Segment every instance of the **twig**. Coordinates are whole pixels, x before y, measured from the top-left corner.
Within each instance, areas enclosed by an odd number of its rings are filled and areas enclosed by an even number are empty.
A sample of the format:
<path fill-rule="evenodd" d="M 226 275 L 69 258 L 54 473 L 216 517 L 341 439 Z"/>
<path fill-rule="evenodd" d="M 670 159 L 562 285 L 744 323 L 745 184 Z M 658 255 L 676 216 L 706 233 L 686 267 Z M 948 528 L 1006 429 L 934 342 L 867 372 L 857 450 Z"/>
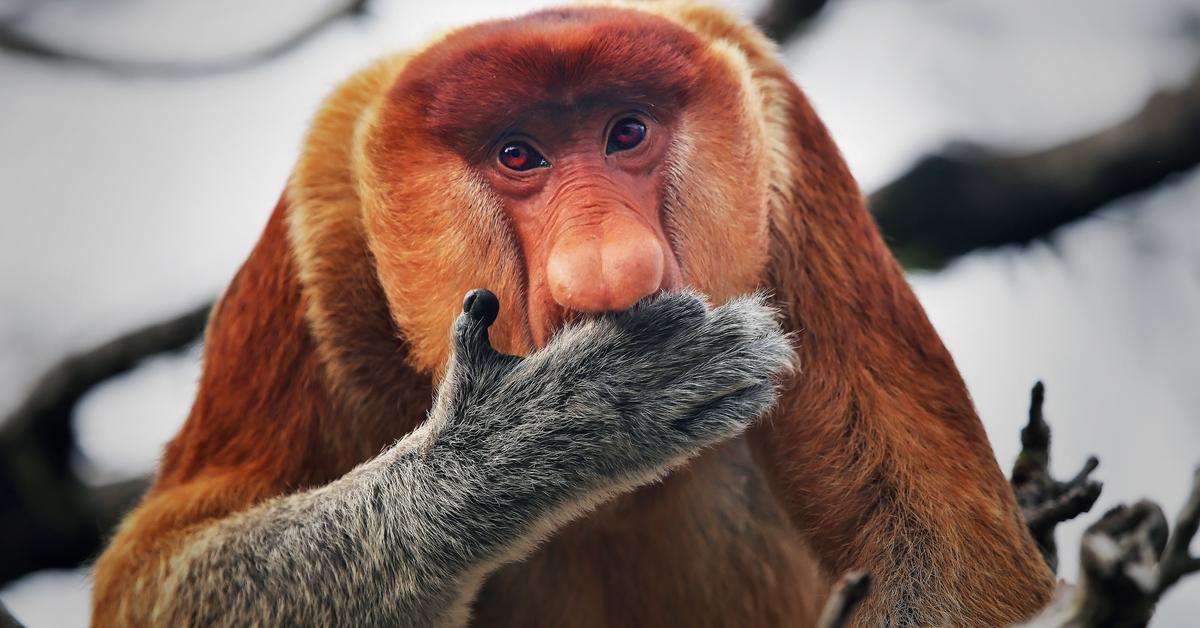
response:
<path fill-rule="evenodd" d="M 1079 584 L 1059 596 L 1048 608 L 1024 626 L 1028 628 L 1085 628 L 1089 627 L 1140 628 L 1148 623 L 1159 600 L 1180 578 L 1200 570 L 1200 560 L 1188 554 L 1188 546 L 1195 536 L 1200 518 L 1200 468 L 1194 476 L 1191 495 L 1178 516 L 1175 529 L 1168 537 L 1168 525 L 1160 506 L 1145 500 L 1112 509 L 1086 531 L 1081 544 L 1081 567 Z"/>
<path fill-rule="evenodd" d="M 8 610 L 4 604 L 0 601 L 0 628 L 23 628 L 23 626 Z"/>
<path fill-rule="evenodd" d="M 777 42 L 782 43 L 794 36 L 805 28 L 824 7 L 829 0 L 771 0 L 761 15 L 756 19 L 756 23 L 768 37 Z"/>
<path fill-rule="evenodd" d="M 76 405 L 91 389 L 114 376 L 131 370 L 145 357 L 188 347 L 202 334 L 211 304 L 206 304 L 171 320 L 148 326 L 67 359 L 45 374 L 17 410 L 0 424 L 0 516 L 0 585 L 36 569 L 74 566 L 92 556 L 110 529 L 143 492 L 147 481 L 140 479 L 97 488 L 85 485 L 75 473 L 70 461 L 76 447 L 71 422 Z"/>
<path fill-rule="evenodd" d="M 17 409 L 0 423 L 0 452 L 17 445 L 25 449 L 31 445 L 55 467 L 62 467 L 67 464 L 73 442 L 70 425 L 71 416 L 78 401 L 95 386 L 117 375 L 127 372 L 148 356 L 184 348 L 193 343 L 202 334 L 212 303 L 206 303 L 169 320 L 155 323 L 127 333 L 92 349 L 67 358 L 45 373 Z"/>
<path fill-rule="evenodd" d="M 1183 576 L 1200 571 L 1200 557 L 1190 556 L 1189 545 L 1195 537 L 1200 526 L 1200 467 L 1194 473 L 1192 489 L 1189 497 L 1178 516 L 1173 530 L 1167 542 L 1158 566 L 1157 582 L 1154 595 L 1160 596 Z"/>
<path fill-rule="evenodd" d="M 121 75 L 152 76 L 163 78 L 185 78 L 229 72 L 255 66 L 277 58 L 297 48 L 329 26 L 345 17 L 365 15 L 368 0 L 350 0 L 339 4 L 296 32 L 259 50 L 232 58 L 202 62 L 153 62 L 109 59 L 59 48 L 51 44 L 40 41 L 18 31 L 10 23 L 0 26 L 0 50 L 46 61 L 71 63 Z"/>
<path fill-rule="evenodd" d="M 842 628 L 848 625 L 853 614 L 870 593 L 871 579 L 867 572 L 857 571 L 845 574 L 834 587 L 825 605 L 820 618 L 817 624 L 818 628 Z"/>
<path fill-rule="evenodd" d="M 1151 188 L 1169 176 L 1200 165 L 1200 106 L 1200 69 L 1182 87 L 1152 96 L 1140 112 L 1118 125 L 1073 142 L 1029 154 L 1002 155 L 981 147 L 960 147 L 924 159 L 898 179 L 871 195 L 869 204 L 881 228 L 898 257 L 907 267 L 938 267 L 957 256 L 978 248 L 1030 242 L 1119 198 Z"/>
<path fill-rule="evenodd" d="M 1100 495 L 1102 484 L 1090 479 L 1090 473 L 1098 467 L 1098 461 L 1094 456 L 1089 458 L 1079 473 L 1069 481 L 1061 482 L 1054 479 L 1049 471 L 1051 432 L 1044 418 L 1043 407 L 1045 388 L 1042 382 L 1037 382 L 1032 390 L 1028 424 L 1021 432 L 1022 449 L 1014 465 L 1011 482 L 1025 521 L 1044 558 L 1051 569 L 1057 571 L 1058 559 L 1054 533 L 1057 525 L 1090 510 Z"/>

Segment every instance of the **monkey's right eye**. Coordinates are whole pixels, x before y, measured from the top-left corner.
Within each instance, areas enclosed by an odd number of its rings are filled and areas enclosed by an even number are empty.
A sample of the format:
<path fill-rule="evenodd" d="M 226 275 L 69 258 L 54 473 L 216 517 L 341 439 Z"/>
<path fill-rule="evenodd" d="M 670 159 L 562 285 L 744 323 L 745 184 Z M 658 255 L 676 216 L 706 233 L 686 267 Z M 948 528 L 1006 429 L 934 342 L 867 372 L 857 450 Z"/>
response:
<path fill-rule="evenodd" d="M 539 167 L 546 167 L 550 165 L 542 155 L 525 142 L 512 142 L 505 145 L 501 150 L 499 156 L 500 163 L 513 170 L 524 171 Z"/>

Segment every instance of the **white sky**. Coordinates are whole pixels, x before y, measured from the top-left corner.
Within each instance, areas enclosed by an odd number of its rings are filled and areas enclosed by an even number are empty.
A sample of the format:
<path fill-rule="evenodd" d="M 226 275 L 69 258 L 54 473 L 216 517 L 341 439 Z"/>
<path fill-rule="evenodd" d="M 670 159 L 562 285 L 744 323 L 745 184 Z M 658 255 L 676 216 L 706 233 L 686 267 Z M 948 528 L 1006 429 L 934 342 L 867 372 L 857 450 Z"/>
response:
<path fill-rule="evenodd" d="M 133 79 L 0 56 L 0 294 L 0 413 L 11 408 L 41 370 L 63 355 L 199 303 L 220 291 L 253 244 L 287 176 L 316 103 L 337 81 L 375 55 L 419 42 L 440 28 L 543 6 L 544 2 L 379 2 L 376 18 L 361 24 L 341 23 L 288 57 L 250 71 L 188 80 Z M 969 255 L 941 273 L 913 276 L 914 285 L 969 383 L 1003 468 L 1012 463 L 1033 380 L 1046 379 L 1048 416 L 1055 431 L 1055 468 L 1067 476 L 1092 452 L 1100 457 L 1104 493 L 1094 512 L 1144 496 L 1158 500 L 1171 515 L 1181 503 L 1200 448 L 1200 173 L 1192 173 L 1146 196 L 1122 201 L 1095 218 L 1060 231 L 1050 244 Z M 1182 11 L 1200 16 L 1200 0 L 1007 0 L 836 0 L 811 33 L 786 51 L 786 58 L 867 190 L 884 184 L 921 155 L 957 138 L 1017 149 L 1053 144 L 1109 124 L 1136 110 L 1153 89 L 1183 80 L 1200 54 L 1200 44 L 1186 36 Z M 249 13 L 244 2 L 211 0 L 202 10 L 189 0 L 59 2 L 30 26 L 37 34 L 83 51 L 96 50 L 124 58 L 193 59 L 241 53 L 321 12 L 327 0 L 260 0 Z M 198 373 L 198 353 L 181 357 L 158 358 L 85 399 L 77 423 L 89 470 L 99 479 L 147 472 L 187 411 Z M 36 574 L 0 592 L 0 598 L 29 626 L 71 626 L 86 623 L 88 585 L 81 571 Z M 1200 616 L 1200 579 L 1194 579 L 1165 599 L 1154 626 L 1186 626 Z M 1073 578 L 1078 537 L 1091 515 L 1061 528 L 1062 575 Z M 0 2 L 1 18 L 23 2 Z M 737 3 L 750 12 L 757 2 Z"/>

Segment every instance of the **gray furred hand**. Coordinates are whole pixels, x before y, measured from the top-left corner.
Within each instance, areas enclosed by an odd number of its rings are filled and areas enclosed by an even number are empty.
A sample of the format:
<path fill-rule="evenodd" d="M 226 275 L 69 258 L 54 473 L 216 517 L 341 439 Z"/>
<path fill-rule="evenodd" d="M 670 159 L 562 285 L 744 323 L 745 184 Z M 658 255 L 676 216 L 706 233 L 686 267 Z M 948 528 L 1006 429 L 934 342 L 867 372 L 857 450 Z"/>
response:
<path fill-rule="evenodd" d="M 484 289 L 469 292 L 454 330 L 454 356 L 439 392 L 434 415 L 444 421 L 438 431 L 439 445 L 467 457 L 492 482 L 511 482 L 513 491 L 550 504 L 579 497 L 581 493 L 619 485 L 682 461 L 702 447 L 738 434 L 774 400 L 774 378 L 789 367 L 793 352 L 769 310 L 758 297 L 739 298 L 711 310 L 699 296 L 686 292 L 661 295 L 641 302 L 625 312 L 607 314 L 562 329 L 545 348 L 524 359 L 497 353 L 488 342 L 487 328 L 495 319 L 498 303 L 494 295 Z"/>
<path fill-rule="evenodd" d="M 177 577 L 158 618 L 169 624 L 246 624 L 455 626 L 466 623 L 469 606 L 484 578 L 497 567 L 520 558 L 557 529 L 607 499 L 658 478 L 705 447 L 739 434 L 775 400 L 775 378 L 790 368 L 793 351 L 761 297 L 743 297 L 711 309 L 700 296 L 687 292 L 657 295 L 624 312 L 605 314 L 563 328 L 545 348 L 523 358 L 497 353 L 489 343 L 487 331 L 500 310 L 496 296 L 484 289 L 469 292 L 453 331 L 453 355 L 427 421 L 397 444 L 329 485 L 271 500 L 201 531 L 172 563 Z"/>

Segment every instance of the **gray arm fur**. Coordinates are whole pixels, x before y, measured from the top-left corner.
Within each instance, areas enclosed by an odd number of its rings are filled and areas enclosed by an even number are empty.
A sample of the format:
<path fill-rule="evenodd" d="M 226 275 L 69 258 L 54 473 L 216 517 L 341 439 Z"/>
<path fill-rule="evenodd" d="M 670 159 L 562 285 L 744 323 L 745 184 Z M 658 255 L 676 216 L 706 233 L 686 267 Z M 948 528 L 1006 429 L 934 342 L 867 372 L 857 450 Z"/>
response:
<path fill-rule="evenodd" d="M 521 558 L 558 528 L 616 494 L 657 479 L 705 447 L 738 434 L 775 400 L 775 377 L 790 367 L 793 355 L 787 339 L 760 297 L 742 298 L 712 309 L 693 293 L 670 294 L 643 301 L 630 310 L 566 328 L 545 348 L 524 359 L 497 353 L 487 340 L 487 328 L 495 317 L 495 297 L 488 293 L 455 323 L 453 357 L 427 422 L 387 451 L 325 487 L 275 499 L 197 532 L 184 552 L 171 564 L 159 623 L 174 625 L 359 625 L 450 626 L 466 623 L 470 603 L 486 575 L 502 564 Z"/>

